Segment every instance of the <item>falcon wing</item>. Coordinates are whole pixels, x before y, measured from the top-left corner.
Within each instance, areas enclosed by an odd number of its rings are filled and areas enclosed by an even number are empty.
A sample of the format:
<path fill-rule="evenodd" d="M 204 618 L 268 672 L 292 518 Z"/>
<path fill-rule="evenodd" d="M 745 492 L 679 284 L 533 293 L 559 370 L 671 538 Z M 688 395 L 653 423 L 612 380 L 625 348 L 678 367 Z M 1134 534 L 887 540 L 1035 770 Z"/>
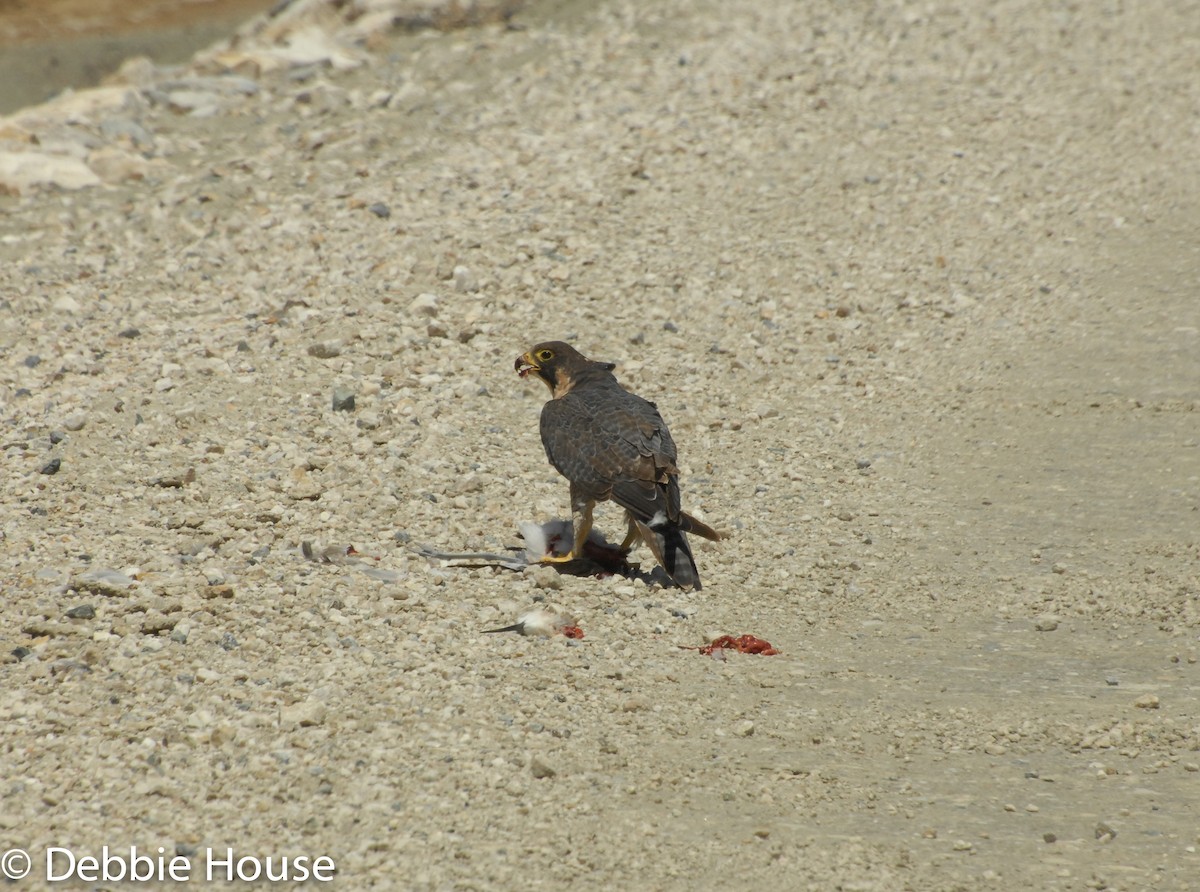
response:
<path fill-rule="evenodd" d="M 608 499 L 614 462 L 604 442 L 604 432 L 597 424 L 592 409 L 572 392 L 548 402 L 543 406 L 540 422 L 541 438 L 549 461 L 572 485 L 589 498 L 596 501 Z"/>
<path fill-rule="evenodd" d="M 680 498 L 675 461 L 676 449 L 666 425 L 654 404 L 624 390 L 614 383 L 610 386 L 596 385 L 577 387 L 559 398 L 546 402 L 541 415 L 541 435 L 549 460 L 562 474 L 593 500 L 613 499 L 638 519 L 648 522 L 660 515 L 663 521 L 679 522 Z"/>
<path fill-rule="evenodd" d="M 614 414 L 613 423 L 619 429 L 620 451 L 626 459 L 623 476 L 613 482 L 612 498 L 640 521 L 649 522 L 658 517 L 661 522 L 678 522 L 681 502 L 675 447 L 665 423 L 654 405 L 629 393 L 620 407 Z"/>

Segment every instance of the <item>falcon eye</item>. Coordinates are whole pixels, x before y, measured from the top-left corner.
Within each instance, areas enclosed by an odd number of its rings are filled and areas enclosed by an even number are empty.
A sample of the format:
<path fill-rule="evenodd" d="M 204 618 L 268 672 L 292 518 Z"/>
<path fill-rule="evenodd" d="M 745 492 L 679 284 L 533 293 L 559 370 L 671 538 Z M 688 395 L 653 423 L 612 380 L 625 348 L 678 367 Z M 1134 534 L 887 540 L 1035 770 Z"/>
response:
<path fill-rule="evenodd" d="M 549 350 L 542 350 L 537 354 L 537 358 L 541 361 L 546 362 L 553 359 L 554 355 L 553 351 Z"/>

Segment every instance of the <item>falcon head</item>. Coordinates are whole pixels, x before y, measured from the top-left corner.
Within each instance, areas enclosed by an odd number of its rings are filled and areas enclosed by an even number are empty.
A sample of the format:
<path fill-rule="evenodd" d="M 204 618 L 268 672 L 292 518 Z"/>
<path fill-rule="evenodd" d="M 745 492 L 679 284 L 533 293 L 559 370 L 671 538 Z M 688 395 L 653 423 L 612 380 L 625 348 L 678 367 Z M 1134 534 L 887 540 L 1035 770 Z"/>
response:
<path fill-rule="evenodd" d="M 539 343 L 514 361 L 514 369 L 522 379 L 531 373 L 536 373 L 556 396 L 569 390 L 574 379 L 579 373 L 590 370 L 610 371 L 615 367 L 615 363 L 606 363 L 589 360 L 567 343 L 559 341 Z"/>

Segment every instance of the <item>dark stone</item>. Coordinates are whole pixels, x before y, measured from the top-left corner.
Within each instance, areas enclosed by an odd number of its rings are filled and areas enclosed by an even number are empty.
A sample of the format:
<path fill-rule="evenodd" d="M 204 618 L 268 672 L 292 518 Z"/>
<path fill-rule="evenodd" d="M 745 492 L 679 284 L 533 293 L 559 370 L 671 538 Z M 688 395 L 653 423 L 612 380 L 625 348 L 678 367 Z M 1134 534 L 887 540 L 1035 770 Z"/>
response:
<path fill-rule="evenodd" d="M 355 393 L 346 388 L 334 388 L 332 399 L 332 407 L 334 411 L 353 411 L 355 408 Z"/>

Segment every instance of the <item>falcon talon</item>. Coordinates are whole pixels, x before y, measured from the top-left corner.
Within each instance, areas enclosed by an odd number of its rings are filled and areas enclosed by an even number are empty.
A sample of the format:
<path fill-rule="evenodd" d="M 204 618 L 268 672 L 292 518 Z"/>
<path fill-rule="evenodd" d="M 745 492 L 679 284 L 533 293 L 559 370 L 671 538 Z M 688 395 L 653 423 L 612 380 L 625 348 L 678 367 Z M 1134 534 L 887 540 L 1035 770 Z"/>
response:
<path fill-rule="evenodd" d="M 513 368 L 522 379 L 534 372 L 548 387 L 552 396 L 542 409 L 540 427 L 542 442 L 551 464 L 569 481 L 573 523 L 573 541 L 568 556 L 583 555 L 592 526 L 594 505 L 610 499 L 625 509 L 629 531 L 620 548 L 622 562 L 630 547 L 640 540 L 646 544 L 667 575 L 678 586 L 700 590 L 701 584 L 697 567 L 685 534 L 692 533 L 715 541 L 721 538 L 715 530 L 682 510 L 675 443 L 656 405 L 624 389 L 612 374 L 615 364 L 589 360 L 564 341 L 540 343 L 516 359 Z"/>
<path fill-rule="evenodd" d="M 537 563 L 557 564 L 558 563 L 569 563 L 578 559 L 575 555 L 569 553 L 562 555 L 552 554 L 541 557 Z"/>

